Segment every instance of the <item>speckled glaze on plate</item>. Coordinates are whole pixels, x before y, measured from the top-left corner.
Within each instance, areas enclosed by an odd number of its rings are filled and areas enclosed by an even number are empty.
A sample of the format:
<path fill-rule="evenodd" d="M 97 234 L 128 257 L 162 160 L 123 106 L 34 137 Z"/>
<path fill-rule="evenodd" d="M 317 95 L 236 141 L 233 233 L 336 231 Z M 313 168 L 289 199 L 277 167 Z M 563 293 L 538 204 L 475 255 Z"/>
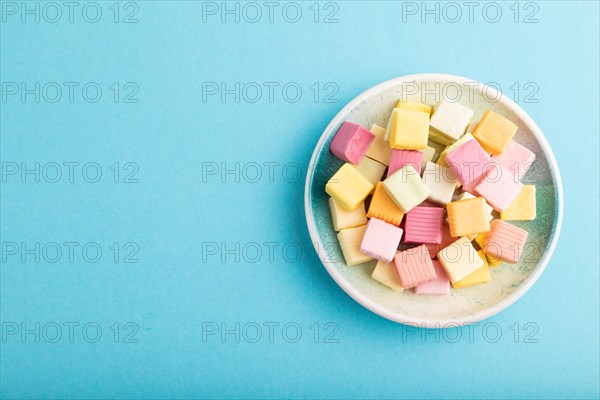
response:
<path fill-rule="evenodd" d="M 368 309 L 388 319 L 405 324 L 431 328 L 441 328 L 472 323 L 489 317 L 508 307 L 525 293 L 535 282 L 547 265 L 558 239 L 562 218 L 562 184 L 555 158 L 539 127 L 518 105 L 492 88 L 471 79 L 443 74 L 419 74 L 397 78 L 380 84 L 362 93 L 343 108 L 325 129 L 314 151 L 308 170 L 305 191 L 305 209 L 308 228 L 314 246 L 323 264 L 335 281 L 353 298 Z M 478 121 L 486 110 L 491 110 L 509 119 L 520 127 L 514 139 L 536 153 L 536 161 L 524 177 L 523 183 L 535 184 L 537 193 L 537 218 L 533 221 L 510 221 L 530 233 L 519 263 L 514 265 L 504 263 L 496 268 L 491 267 L 492 283 L 461 289 L 453 289 L 448 296 L 415 295 L 410 289 L 398 294 L 370 278 L 376 262 L 371 262 L 349 267 L 344 262 L 332 224 L 325 187 L 326 182 L 343 163 L 329 152 L 329 144 L 342 122 L 351 120 L 368 128 L 374 123 L 384 127 L 395 104 L 400 97 L 434 104 L 444 94 L 451 99 L 461 96 L 458 101 L 476 112 L 472 120 Z"/>

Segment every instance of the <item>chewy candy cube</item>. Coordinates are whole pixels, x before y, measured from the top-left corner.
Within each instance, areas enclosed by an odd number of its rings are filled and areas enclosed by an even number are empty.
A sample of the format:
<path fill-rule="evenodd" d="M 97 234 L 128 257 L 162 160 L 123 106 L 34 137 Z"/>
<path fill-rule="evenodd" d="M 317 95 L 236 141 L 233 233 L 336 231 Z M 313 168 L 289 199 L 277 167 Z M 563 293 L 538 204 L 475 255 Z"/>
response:
<path fill-rule="evenodd" d="M 473 241 L 474 242 L 476 243 L 480 250 L 477 252 L 481 255 L 483 254 L 485 257 L 485 261 L 491 266 L 496 267 L 502 263 L 503 262 L 499 259 L 491 255 L 487 254 L 482 250 L 484 247 L 485 240 L 487 236 L 487 233 L 481 233 L 477 235 Z"/>
<path fill-rule="evenodd" d="M 431 260 L 436 274 L 436 278 L 427 282 L 419 284 L 415 288 L 415 293 L 421 295 L 444 295 L 450 293 L 450 285 L 449 278 L 446 272 L 438 260 Z"/>
<path fill-rule="evenodd" d="M 513 140 L 511 140 L 501 154 L 497 156 L 493 156 L 492 160 L 507 170 L 512 172 L 515 181 L 519 182 L 534 162 L 536 157 L 535 154 L 528 149 Z"/>
<path fill-rule="evenodd" d="M 424 154 L 420 151 L 412 150 L 392 150 L 391 160 L 390 161 L 387 174 L 387 177 L 391 176 L 392 174 L 410 163 L 419 174 L 421 173 L 421 167 Z"/>
<path fill-rule="evenodd" d="M 430 281 L 436 278 L 436 275 L 434 267 L 426 246 L 422 245 L 404 251 L 398 252 L 394 258 L 394 262 L 403 287 L 407 289 L 414 287 L 422 283 Z"/>
<path fill-rule="evenodd" d="M 391 156 L 391 149 L 388 142 L 384 138 L 386 129 L 380 126 L 373 124 L 370 131 L 375 137 L 374 141 L 370 145 L 365 155 L 370 158 L 379 162 L 387 166 L 389 164 Z"/>
<path fill-rule="evenodd" d="M 444 224 L 442 226 L 442 239 L 440 244 L 426 244 L 430 255 L 434 259 L 436 259 L 439 252 L 444 248 L 455 242 L 457 238 L 451 236 L 448 225 Z"/>
<path fill-rule="evenodd" d="M 397 108 L 393 110 L 388 126 L 390 147 L 394 149 L 417 150 L 421 150 L 426 148 L 427 144 L 429 128 L 429 115 L 423 112 L 411 111 Z"/>
<path fill-rule="evenodd" d="M 471 274 L 484 265 L 484 261 L 480 258 L 472 244 L 467 237 L 462 237 L 455 241 L 454 243 L 443 249 L 438 254 L 438 258 L 446 271 L 452 283 L 454 284 Z"/>
<path fill-rule="evenodd" d="M 444 216 L 444 209 L 440 207 L 422 207 L 416 207 L 406 214 L 405 231 L 404 241 L 410 243 L 416 243 L 421 244 L 425 243 L 432 244 L 440 244 L 442 241 L 442 228 Z"/>
<path fill-rule="evenodd" d="M 484 151 L 476 140 L 470 140 L 446 155 L 445 162 L 456 175 L 461 184 L 466 191 L 471 191 L 479 182 L 483 178 L 485 171 L 493 166 L 487 153 Z"/>
<path fill-rule="evenodd" d="M 522 190 L 523 186 L 520 182 L 515 182 L 511 176 L 510 172 L 506 170 L 497 164 L 493 164 L 486 172 L 484 177 L 481 181 L 474 189 L 475 193 L 485 198 L 486 200 L 495 210 L 500 212 L 506 210 Z"/>
<path fill-rule="evenodd" d="M 521 191 L 509 206 L 504 211 L 500 212 L 500 219 L 505 220 L 533 220 L 536 216 L 536 190 L 534 185 L 524 185 Z"/>
<path fill-rule="evenodd" d="M 435 110 L 431 118 L 430 124 L 437 132 L 441 133 L 443 137 L 452 141 L 456 141 L 464 134 L 469 122 L 473 115 L 473 111 L 458 103 L 454 102 L 450 102 L 446 100 L 442 100 Z"/>
<path fill-rule="evenodd" d="M 453 284 L 453 287 L 458 288 L 463 288 L 473 286 L 478 284 L 487 283 L 491 281 L 491 276 L 488 264 L 482 250 L 479 250 L 477 253 L 480 258 L 483 262 L 483 266 L 476 270 L 468 276 Z"/>
<path fill-rule="evenodd" d="M 430 190 L 423 184 L 419 175 L 416 171 L 413 166 L 409 164 L 394 173 L 383 181 L 384 188 L 402 212 L 407 213 L 426 199 L 430 195 Z"/>
<path fill-rule="evenodd" d="M 448 221 L 452 237 L 464 236 L 468 236 L 490 231 L 490 225 L 489 214 L 486 209 L 486 203 L 484 198 L 478 197 L 476 198 L 468 199 L 452 202 L 447 204 Z"/>
<path fill-rule="evenodd" d="M 487 258 L 491 256 L 500 260 L 513 264 L 518 262 L 527 238 L 528 232 L 511 224 L 501 220 L 495 220 L 491 222 L 491 230 L 486 236 L 482 249 Z"/>
<path fill-rule="evenodd" d="M 365 210 L 364 202 L 355 210 L 350 212 L 343 209 L 333 198 L 329 198 L 329 203 L 334 229 L 336 232 L 345 229 L 360 226 L 367 224 L 367 216 Z"/>
<path fill-rule="evenodd" d="M 376 266 L 372 273 L 371 277 L 382 284 L 397 292 L 401 292 L 405 288 L 403 288 L 394 263 L 393 262 L 389 262 L 378 261 Z"/>
<path fill-rule="evenodd" d="M 470 140 L 474 140 L 474 139 L 471 133 L 467 133 L 459 139 L 453 143 L 447 146 L 440 154 L 437 160 L 437 163 L 442 166 L 446 167 L 448 166 L 445 161 L 445 157 L 451 152 Z"/>
<path fill-rule="evenodd" d="M 460 195 L 459 195 L 456 201 L 457 201 L 476 198 L 477 197 L 468 192 L 464 192 Z M 491 222 L 493 215 L 492 217 L 493 208 L 486 203 L 485 208 L 487 213 L 490 214 L 488 218 Z"/>
<path fill-rule="evenodd" d="M 398 207 L 389 195 L 385 189 L 382 182 L 378 182 L 375 188 L 369 207 L 367 215 L 368 218 L 377 218 L 394 225 L 399 226 L 403 218 L 404 214 Z"/>
<path fill-rule="evenodd" d="M 401 239 L 403 231 L 402 229 L 377 218 L 371 218 L 368 223 L 360 248 L 360 252 L 380 261 L 391 262 L 393 259 Z"/>
<path fill-rule="evenodd" d="M 515 124 L 495 112 L 487 111 L 483 116 L 473 132 L 473 135 L 485 150 L 493 155 L 498 155 L 503 152 L 515 134 L 518 128 Z"/>
<path fill-rule="evenodd" d="M 346 163 L 334 174 L 327 183 L 325 190 L 337 203 L 347 211 L 355 211 L 360 205 L 370 193 L 374 187 L 361 173 L 357 171 L 355 167 L 350 164 Z"/>
<path fill-rule="evenodd" d="M 428 146 L 422 151 L 423 154 L 423 158 L 421 166 L 421 171 L 424 169 L 427 162 L 433 162 L 436 155 L 436 150 L 434 147 Z"/>
<path fill-rule="evenodd" d="M 386 170 L 386 166 L 368 157 L 363 157 L 360 163 L 355 166 L 358 171 L 374 185 L 381 180 Z"/>
<path fill-rule="evenodd" d="M 428 198 L 429 201 L 439 204 L 444 205 L 451 201 L 458 182 L 458 180 L 455 174 L 450 168 L 446 168 L 432 162 L 428 162 L 422 176 L 422 181 L 429 189 L 431 193 Z"/>
<path fill-rule="evenodd" d="M 352 266 L 373 260 L 370 256 L 363 254 L 360 250 L 360 245 L 365 232 L 368 226 L 364 225 L 358 227 L 341 230 L 337 235 L 344 259 L 347 265 Z"/>
<path fill-rule="evenodd" d="M 410 100 L 398 100 L 398 101 L 395 108 L 403 109 L 406 110 L 410 111 L 423 112 L 429 115 L 431 114 L 431 107 L 425 104 L 418 102 Z"/>
<path fill-rule="evenodd" d="M 344 122 L 338 130 L 330 145 L 330 151 L 337 157 L 353 164 L 357 164 L 361 161 L 367 150 L 376 137 L 373 134 L 363 127 L 357 124 L 350 122 Z"/>

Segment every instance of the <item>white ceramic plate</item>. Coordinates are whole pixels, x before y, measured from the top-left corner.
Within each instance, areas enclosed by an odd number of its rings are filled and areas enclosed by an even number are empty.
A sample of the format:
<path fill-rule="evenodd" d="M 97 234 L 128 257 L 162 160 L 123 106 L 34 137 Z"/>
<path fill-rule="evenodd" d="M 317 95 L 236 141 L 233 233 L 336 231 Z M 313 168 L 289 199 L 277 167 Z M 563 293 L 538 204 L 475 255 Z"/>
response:
<path fill-rule="evenodd" d="M 471 79 L 443 74 L 419 74 L 396 78 L 380 84 L 366 91 L 347 104 L 333 119 L 323 133 L 315 148 L 308 171 L 305 189 L 305 209 L 308 229 L 315 248 L 326 269 L 342 289 L 366 308 L 388 319 L 405 324 L 431 328 L 441 328 L 468 324 L 485 319 L 501 311 L 512 304 L 531 288 L 548 264 L 559 236 L 562 218 L 562 185 L 556 160 L 540 128 L 517 104 L 493 88 Z M 523 183 L 536 184 L 537 200 L 537 218 L 533 221 L 510 221 L 530 233 L 519 264 L 503 264 L 496 268 L 491 268 L 492 282 L 463 289 L 451 289 L 451 294 L 446 296 L 415 295 L 410 289 L 398 294 L 370 278 L 375 262 L 348 267 L 344 262 L 331 221 L 325 185 L 327 181 L 343 163 L 329 152 L 329 144 L 342 122 L 347 121 L 358 123 L 368 128 L 374 123 L 384 127 L 398 98 L 410 99 L 433 105 L 439 102 L 443 96 L 457 101 L 476 112 L 472 120 L 478 121 L 485 111 L 492 110 L 517 124 L 519 128 L 514 140 L 526 146 L 536 154 L 536 161 L 524 177 Z"/>

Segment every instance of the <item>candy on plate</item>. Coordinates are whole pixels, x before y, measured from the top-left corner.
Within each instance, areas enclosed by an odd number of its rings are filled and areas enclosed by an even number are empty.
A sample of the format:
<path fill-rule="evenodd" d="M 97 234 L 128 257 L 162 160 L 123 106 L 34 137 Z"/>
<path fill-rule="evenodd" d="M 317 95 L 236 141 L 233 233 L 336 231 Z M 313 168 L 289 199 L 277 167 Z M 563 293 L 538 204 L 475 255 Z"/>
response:
<path fill-rule="evenodd" d="M 411 164 L 414 168 L 420 175 L 421 169 L 424 153 L 420 151 L 414 150 L 399 150 L 393 149 L 388 169 L 387 176 L 388 177 L 400 169 L 409 164 Z"/>
<path fill-rule="evenodd" d="M 325 190 L 337 203 L 347 211 L 352 211 L 357 209 L 374 188 L 374 185 L 365 178 L 355 167 L 348 163 L 346 163 L 334 174 L 327 183 Z"/>
<path fill-rule="evenodd" d="M 491 223 L 491 230 L 486 236 L 484 243 L 483 250 L 487 257 L 492 256 L 508 263 L 514 264 L 518 262 L 521 256 L 528 234 L 528 232 L 509 223 L 501 220 L 493 220 Z"/>
<path fill-rule="evenodd" d="M 493 155 L 498 155 L 503 152 L 515 134 L 518 128 L 517 125 L 493 111 L 487 111 L 483 116 L 473 132 L 473 135 L 485 150 Z"/>
<path fill-rule="evenodd" d="M 376 218 L 371 218 L 369 221 L 361 243 L 360 252 L 380 261 L 391 262 L 393 259 L 403 234 L 403 229 Z"/>
<path fill-rule="evenodd" d="M 396 269 L 396 267 L 393 261 L 391 262 L 378 261 L 375 268 L 372 273 L 371 277 L 375 280 L 395 291 L 400 292 L 404 290 Z"/>
<path fill-rule="evenodd" d="M 426 245 L 422 245 L 399 252 L 395 255 L 394 260 L 402 285 L 405 289 L 412 288 L 422 283 L 427 282 L 436 278 L 435 270 L 427 249 Z"/>
<path fill-rule="evenodd" d="M 399 226 L 404 216 L 404 214 L 388 194 L 383 185 L 383 182 L 378 182 L 372 197 L 367 214 L 367 218 L 378 218 L 394 225 Z"/>
<path fill-rule="evenodd" d="M 373 258 L 360 252 L 360 246 L 365 232 L 368 226 L 364 225 L 358 227 L 341 230 L 337 235 L 341 250 L 345 261 L 348 266 L 351 266 L 363 263 L 372 260 Z"/>
<path fill-rule="evenodd" d="M 385 189 L 396 204 L 404 213 L 408 212 L 425 200 L 426 200 L 431 191 L 423 184 L 419 175 L 412 165 L 408 164 L 384 180 L 383 183 Z"/>
<path fill-rule="evenodd" d="M 330 145 L 330 151 L 337 157 L 353 164 L 358 164 L 362 159 L 370 145 L 374 141 L 375 137 L 372 133 L 360 125 L 350 122 L 344 122 L 339 128 Z"/>
<path fill-rule="evenodd" d="M 351 228 L 367 224 L 367 215 L 366 215 L 364 203 L 361 203 L 359 207 L 353 211 L 347 211 L 337 203 L 334 199 L 330 197 L 329 202 L 333 225 L 336 232 L 344 229 Z"/>

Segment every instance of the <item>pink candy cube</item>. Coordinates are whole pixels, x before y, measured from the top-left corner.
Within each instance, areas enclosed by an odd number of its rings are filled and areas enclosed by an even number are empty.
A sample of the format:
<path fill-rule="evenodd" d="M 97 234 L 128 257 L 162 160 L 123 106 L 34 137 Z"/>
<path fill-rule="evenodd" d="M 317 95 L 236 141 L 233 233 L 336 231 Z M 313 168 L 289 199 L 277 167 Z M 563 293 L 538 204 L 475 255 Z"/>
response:
<path fill-rule="evenodd" d="M 437 254 L 443 249 L 455 242 L 459 238 L 452 237 L 448 225 L 444 224 L 442 226 L 442 239 L 440 244 L 426 244 L 431 258 L 437 258 Z"/>
<path fill-rule="evenodd" d="M 421 168 L 424 155 L 422 151 L 408 150 L 401 150 L 393 149 L 390 162 L 388 168 L 387 177 L 391 176 L 392 174 L 402 168 L 408 164 L 412 164 L 414 168 L 419 175 L 421 172 Z"/>
<path fill-rule="evenodd" d="M 450 283 L 449 278 L 445 270 L 441 264 L 438 260 L 432 260 L 436 275 L 436 278 L 430 281 L 420 284 L 415 287 L 415 293 L 427 295 L 427 294 L 436 295 L 445 295 L 450 293 Z"/>
<path fill-rule="evenodd" d="M 370 131 L 357 124 L 349 122 L 344 122 L 338 130 L 330 145 L 330 151 L 337 157 L 353 164 L 359 164 L 370 145 L 374 141 L 375 137 Z"/>
<path fill-rule="evenodd" d="M 436 207 L 418 206 L 405 215 L 405 229 L 404 242 L 417 243 L 440 244 L 442 241 L 442 230 L 444 215 L 444 208 Z"/>
<path fill-rule="evenodd" d="M 416 286 L 422 283 L 430 281 L 436 278 L 436 273 L 431 259 L 426 246 L 422 245 L 404 251 L 398 252 L 394 258 L 394 262 L 403 287 L 408 289 Z"/>
<path fill-rule="evenodd" d="M 488 204 L 493 207 L 496 211 L 503 211 L 509 206 L 521 191 L 524 186 L 520 183 L 515 181 L 510 171 L 503 168 L 499 165 L 495 164 L 487 170 L 485 176 L 474 190 L 477 194 L 485 198 Z"/>
<path fill-rule="evenodd" d="M 375 259 L 386 262 L 391 262 L 393 259 L 401 239 L 403 231 L 401 228 L 376 218 L 371 218 L 368 223 L 366 230 L 361 243 L 360 252 Z"/>
<path fill-rule="evenodd" d="M 536 158 L 535 154 L 525 147 L 513 140 L 511 140 L 505 149 L 500 155 L 492 157 L 492 161 L 493 161 L 500 165 L 505 169 L 512 173 L 513 179 L 517 182 L 521 181 L 521 180 Z"/>
<path fill-rule="evenodd" d="M 445 161 L 456 175 L 464 189 L 470 192 L 479 182 L 483 177 L 485 172 L 491 165 L 490 157 L 476 140 L 473 139 L 466 142 L 451 152 L 445 157 Z"/>
<path fill-rule="evenodd" d="M 493 220 L 491 223 L 491 230 L 487 234 L 483 246 L 483 251 L 485 255 L 497 259 L 513 264 L 518 262 L 522 253 L 528 236 L 528 232 L 511 224 L 501 220 Z"/>

